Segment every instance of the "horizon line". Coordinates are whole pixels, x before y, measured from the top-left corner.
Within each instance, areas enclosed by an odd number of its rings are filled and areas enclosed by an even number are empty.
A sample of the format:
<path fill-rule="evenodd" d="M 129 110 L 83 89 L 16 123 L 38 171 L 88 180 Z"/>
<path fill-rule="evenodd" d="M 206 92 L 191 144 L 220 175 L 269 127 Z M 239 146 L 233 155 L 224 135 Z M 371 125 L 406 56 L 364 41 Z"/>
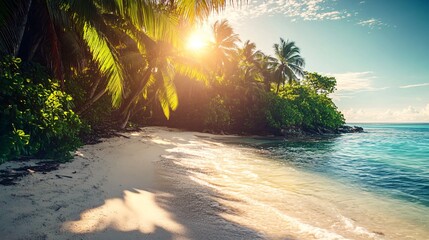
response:
<path fill-rule="evenodd" d="M 344 124 L 429 124 L 429 120 L 428 122 L 347 122 Z"/>

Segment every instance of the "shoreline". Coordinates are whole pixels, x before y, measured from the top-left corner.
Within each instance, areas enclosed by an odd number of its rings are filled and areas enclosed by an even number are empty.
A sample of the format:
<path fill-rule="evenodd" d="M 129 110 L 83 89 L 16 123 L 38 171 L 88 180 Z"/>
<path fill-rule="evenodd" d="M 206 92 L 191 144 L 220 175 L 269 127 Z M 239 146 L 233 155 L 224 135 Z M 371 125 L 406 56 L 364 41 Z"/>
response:
<path fill-rule="evenodd" d="M 60 165 L 59 169 L 45 174 L 35 172 L 27 175 L 14 186 L 0 186 L 0 235 L 6 239 L 386 239 L 404 239 L 403 236 L 414 236 L 416 240 L 428 235 L 426 230 L 418 228 L 413 219 L 406 220 L 408 208 L 395 200 L 383 198 L 328 179 L 321 176 L 298 170 L 285 162 L 267 157 L 269 153 L 249 145 L 265 140 L 228 135 L 223 136 L 158 127 L 147 127 L 135 132 L 127 132 L 115 137 L 104 139 L 101 143 L 82 146 L 73 161 Z"/>
<path fill-rule="evenodd" d="M 163 133 L 171 136 L 172 129 L 149 127 L 137 132 L 122 133 L 130 138 L 120 136 L 104 139 L 100 143 L 81 147 L 72 161 L 60 165 L 58 169 L 44 174 L 36 172 L 26 175 L 13 186 L 1 186 L 0 203 L 0 236 L 6 239 L 166 239 L 233 239 L 240 237 L 251 239 L 261 239 L 261 234 L 235 223 L 226 221 L 220 216 L 205 216 L 188 208 L 188 201 L 196 201 L 185 195 L 179 197 L 171 193 L 168 176 L 163 176 L 157 162 L 161 161 L 168 144 L 150 138 Z M 26 164 L 21 162 L 7 162 L 0 169 L 11 168 Z M 203 133 L 177 132 L 189 138 L 193 135 L 211 137 L 212 135 Z M 202 204 L 215 204 L 206 199 L 200 199 Z M 213 222 L 223 223 L 212 226 Z M 61 178 L 56 176 L 71 176 Z"/>

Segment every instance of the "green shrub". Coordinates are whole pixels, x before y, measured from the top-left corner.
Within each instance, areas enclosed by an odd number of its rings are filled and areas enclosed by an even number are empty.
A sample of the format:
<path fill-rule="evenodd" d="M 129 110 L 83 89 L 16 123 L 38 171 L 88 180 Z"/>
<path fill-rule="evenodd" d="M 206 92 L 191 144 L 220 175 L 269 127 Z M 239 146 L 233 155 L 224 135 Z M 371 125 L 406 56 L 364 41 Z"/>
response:
<path fill-rule="evenodd" d="M 225 103 L 223 99 L 218 95 L 212 99 L 211 100 L 208 107 L 208 111 L 207 115 L 205 119 L 205 127 L 208 129 L 216 131 L 228 131 L 230 127 L 231 121 L 231 119 L 230 112 Z"/>
<path fill-rule="evenodd" d="M 274 133 L 280 133 L 281 129 L 296 126 L 300 126 L 302 122 L 303 115 L 291 99 L 287 98 L 283 98 L 273 93 L 267 93 L 266 97 L 268 102 L 266 112 L 265 112 L 268 129 L 269 129 Z"/>
<path fill-rule="evenodd" d="M 15 58 L 8 56 L 4 56 L 0 61 L 0 112 L 1 116 L 0 121 L 0 163 L 16 157 L 25 156 L 31 156 L 53 158 L 60 160 L 65 160 L 71 158 L 70 151 L 75 149 L 81 144 L 78 135 L 82 128 L 82 124 L 78 116 L 71 110 L 73 105 L 71 96 L 59 90 L 59 85 L 50 78 L 43 68 L 38 65 L 28 64 L 23 64 L 19 58 Z"/>
<path fill-rule="evenodd" d="M 297 118 L 296 120 L 301 122 L 296 124 L 306 129 L 310 129 L 325 128 L 333 130 L 344 124 L 344 118 L 341 112 L 340 113 L 332 100 L 325 93 L 318 94 L 316 90 L 306 85 L 286 85 L 280 93 L 280 96 L 287 101 L 300 113 L 301 119 Z"/>

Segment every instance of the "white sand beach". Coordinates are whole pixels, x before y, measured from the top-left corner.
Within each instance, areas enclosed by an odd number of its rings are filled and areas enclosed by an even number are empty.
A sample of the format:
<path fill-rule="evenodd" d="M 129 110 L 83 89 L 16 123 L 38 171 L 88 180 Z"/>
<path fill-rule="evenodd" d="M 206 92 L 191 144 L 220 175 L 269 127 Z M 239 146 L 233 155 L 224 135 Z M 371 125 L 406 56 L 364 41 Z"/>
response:
<path fill-rule="evenodd" d="M 157 127 L 148 127 L 136 132 L 122 133 L 121 136 L 105 139 L 101 143 L 80 147 L 73 161 L 60 165 L 59 169 L 46 173 L 34 172 L 24 177 L 13 186 L 0 186 L 0 239 L 304 239 L 423 239 L 429 234 L 426 228 L 414 223 L 426 221 L 408 214 L 408 208 L 393 200 L 378 197 L 366 192 L 361 192 L 352 187 L 337 183 L 316 175 L 297 170 L 286 163 L 268 158 L 267 152 L 236 143 L 255 140 L 231 136 L 221 136 Z M 30 164 L 22 162 L 9 162 L 0 166 L 3 170 Z"/>
<path fill-rule="evenodd" d="M 191 141 L 196 137 L 194 133 L 179 132 L 158 128 L 145 128 L 141 132 L 127 133 L 127 137 L 117 137 L 103 140 L 103 142 L 95 145 L 87 145 L 80 148 L 74 160 L 60 166 L 60 169 L 45 174 L 33 173 L 25 177 L 13 186 L 0 186 L 0 239 L 240 239 L 261 239 L 261 234 L 225 219 L 218 214 L 220 206 L 208 196 L 201 197 L 180 192 L 173 184 L 179 179 L 171 179 L 160 167 L 161 156 L 172 146 L 160 139 L 166 138 L 171 141 Z M 20 166 L 25 163 L 12 162 L 1 165 L 2 169 Z M 214 208 L 214 211 L 197 211 L 202 208 Z M 191 183 L 183 189 L 197 186 Z M 206 134 L 197 133 L 201 136 L 209 136 Z"/>

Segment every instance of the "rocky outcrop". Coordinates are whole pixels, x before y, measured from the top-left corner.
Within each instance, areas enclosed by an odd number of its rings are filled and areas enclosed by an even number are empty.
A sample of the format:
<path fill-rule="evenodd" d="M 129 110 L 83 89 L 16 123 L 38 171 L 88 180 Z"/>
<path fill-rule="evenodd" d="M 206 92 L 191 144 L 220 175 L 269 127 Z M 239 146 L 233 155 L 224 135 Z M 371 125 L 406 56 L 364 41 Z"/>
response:
<path fill-rule="evenodd" d="M 281 135 L 285 137 L 302 137 L 316 135 L 330 135 L 334 134 L 351 133 L 359 133 L 364 131 L 362 127 L 356 126 L 352 126 L 344 125 L 336 129 L 332 129 L 321 127 L 314 128 L 310 129 L 305 128 L 305 129 L 298 127 L 289 127 L 281 129 Z"/>
<path fill-rule="evenodd" d="M 364 131 L 365 130 L 361 127 L 357 126 L 352 126 L 344 125 L 340 127 L 336 130 L 340 133 L 359 133 Z"/>
<path fill-rule="evenodd" d="M 281 131 L 281 135 L 285 137 L 302 137 L 306 135 L 308 135 L 303 129 L 296 127 L 290 127 L 286 128 L 282 128 Z"/>

